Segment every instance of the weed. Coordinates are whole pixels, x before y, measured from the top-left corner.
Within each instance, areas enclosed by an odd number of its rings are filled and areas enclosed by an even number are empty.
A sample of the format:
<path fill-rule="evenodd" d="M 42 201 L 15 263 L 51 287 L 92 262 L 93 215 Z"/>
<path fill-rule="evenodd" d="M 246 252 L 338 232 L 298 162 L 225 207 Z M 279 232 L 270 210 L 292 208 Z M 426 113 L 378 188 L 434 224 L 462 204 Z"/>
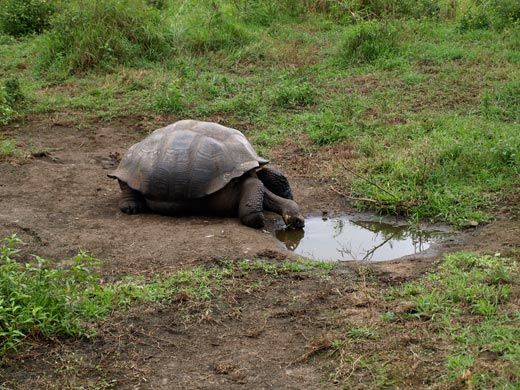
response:
<path fill-rule="evenodd" d="M 245 260 L 239 263 L 239 267 L 241 270 L 249 272 L 255 270 L 261 271 L 268 275 L 272 275 L 277 276 L 292 272 L 302 272 L 314 269 L 321 269 L 326 272 L 327 272 L 334 268 L 335 264 L 331 262 L 326 262 L 309 260 L 291 261 L 286 260 L 279 264 L 258 260 L 253 261 Z"/>
<path fill-rule="evenodd" d="M 349 338 L 356 339 L 369 339 L 374 338 L 375 334 L 374 330 L 370 328 L 366 327 L 352 327 L 347 331 L 347 335 Z"/>
<path fill-rule="evenodd" d="M 1 83 L 0 84 L 0 124 L 6 124 L 18 116 L 18 110 L 21 106 L 21 103 L 25 101 L 25 96 L 21 90 L 20 85 L 18 78 L 10 78 Z"/>
<path fill-rule="evenodd" d="M 464 13 L 460 19 L 458 29 L 462 32 L 468 31 L 474 29 L 486 29 L 491 27 L 491 20 L 489 14 L 486 10 L 481 7 L 475 5 Z"/>
<path fill-rule="evenodd" d="M 85 312 L 85 305 L 89 302 L 90 296 L 98 282 L 98 278 L 91 268 L 96 262 L 91 256 L 84 252 L 73 258 L 73 265 L 66 269 L 53 269 L 48 266 L 48 262 L 36 256 L 37 265 L 21 264 L 13 260 L 17 253 L 20 242 L 14 235 L 4 239 L 4 244 L 0 248 L 0 338 L 1 342 L 0 353 L 15 347 L 26 337 L 42 335 L 46 336 L 55 335 L 80 335 L 87 336 L 91 333 L 80 325 L 80 319 L 84 317 L 90 318 L 99 316 L 107 307 L 98 307 L 95 311 Z"/>
<path fill-rule="evenodd" d="M 23 154 L 22 153 L 16 144 L 16 141 L 11 139 L 5 139 L 0 141 L 0 160 L 3 159 L 11 157 L 19 157 Z"/>
<path fill-rule="evenodd" d="M 153 106 L 154 109 L 160 112 L 169 113 L 177 113 L 181 112 L 185 105 L 184 100 L 185 97 L 179 85 L 179 80 L 173 80 L 173 81 L 163 84 L 159 90 L 156 94 L 155 99 Z"/>
<path fill-rule="evenodd" d="M 386 322 L 394 322 L 397 318 L 397 316 L 395 312 L 391 311 L 387 311 L 381 315 L 381 319 Z"/>
<path fill-rule="evenodd" d="M 9 100 L 5 91 L 5 87 L 2 85 L 0 85 L 0 124 L 6 124 L 10 122 L 16 115 L 16 113 L 9 103 Z"/>
<path fill-rule="evenodd" d="M 32 146 L 31 144 L 27 145 L 18 143 L 13 139 L 0 139 L 0 161 L 6 159 L 14 159 L 18 161 L 26 159 L 30 159 L 32 157 L 41 157 L 46 156 L 50 154 L 50 150 L 46 148 L 41 148 Z"/>
<path fill-rule="evenodd" d="M 467 31 L 473 29 L 483 29 L 492 27 L 501 30 L 512 27 L 515 28 L 520 21 L 520 4 L 514 0 L 491 0 L 489 1 L 479 1 L 471 2 L 465 13 L 461 17 L 459 23 L 459 31 Z"/>
<path fill-rule="evenodd" d="M 19 78 L 10 78 L 5 81 L 4 86 L 5 99 L 7 104 L 12 107 L 16 105 L 21 103 L 25 98 L 20 86 Z"/>

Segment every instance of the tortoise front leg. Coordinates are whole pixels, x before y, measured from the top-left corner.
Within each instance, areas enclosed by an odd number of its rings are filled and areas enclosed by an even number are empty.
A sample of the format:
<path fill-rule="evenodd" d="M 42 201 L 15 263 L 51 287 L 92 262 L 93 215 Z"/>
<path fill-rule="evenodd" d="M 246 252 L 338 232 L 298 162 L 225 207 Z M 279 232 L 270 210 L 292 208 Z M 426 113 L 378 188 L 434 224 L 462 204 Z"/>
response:
<path fill-rule="evenodd" d="M 266 188 L 276 195 L 288 199 L 293 199 L 293 197 L 289 182 L 286 176 L 277 170 L 269 167 L 264 168 L 259 170 L 256 173 L 258 177 L 262 182 Z"/>
<path fill-rule="evenodd" d="M 238 212 L 240 220 L 244 225 L 255 228 L 262 228 L 264 225 L 263 204 L 264 196 L 264 185 L 257 177 L 248 177 L 242 184 Z"/>
<path fill-rule="evenodd" d="M 264 190 L 263 205 L 265 210 L 272 211 L 282 216 L 285 222 L 288 227 L 297 228 L 303 228 L 305 224 L 304 218 L 302 214 L 300 213 L 298 205 L 293 200 L 280 197 L 276 195 L 267 189 Z"/>
<path fill-rule="evenodd" d="M 145 208 L 146 204 L 143 196 L 139 192 L 132 189 L 124 182 L 118 179 L 119 184 L 122 192 L 120 200 L 119 205 L 121 211 L 127 214 L 136 214 L 142 212 Z"/>

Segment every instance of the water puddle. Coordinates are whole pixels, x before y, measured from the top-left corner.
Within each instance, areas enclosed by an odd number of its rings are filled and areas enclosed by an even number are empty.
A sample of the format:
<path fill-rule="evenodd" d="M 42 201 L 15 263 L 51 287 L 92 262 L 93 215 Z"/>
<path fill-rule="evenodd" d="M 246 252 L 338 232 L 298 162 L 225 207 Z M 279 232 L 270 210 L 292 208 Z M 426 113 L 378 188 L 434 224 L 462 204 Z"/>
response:
<path fill-rule="evenodd" d="M 282 241 L 289 250 L 306 257 L 318 260 L 331 261 L 365 260 L 378 261 L 392 260 L 408 255 L 420 253 L 430 248 L 432 244 L 446 238 L 449 233 L 446 229 L 427 227 L 413 227 L 399 223 L 382 222 L 378 220 L 357 220 L 347 216 L 339 216 L 337 217 L 306 217 L 306 228 L 297 230 L 277 230 L 275 233 L 278 240 Z"/>

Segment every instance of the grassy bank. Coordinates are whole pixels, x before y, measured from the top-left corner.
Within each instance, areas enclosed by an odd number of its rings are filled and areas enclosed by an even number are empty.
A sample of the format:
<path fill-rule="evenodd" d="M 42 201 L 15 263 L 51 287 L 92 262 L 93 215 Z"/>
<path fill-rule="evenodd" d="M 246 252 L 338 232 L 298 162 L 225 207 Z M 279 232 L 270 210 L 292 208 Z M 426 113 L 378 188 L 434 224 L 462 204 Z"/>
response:
<path fill-rule="evenodd" d="M 304 261 L 222 261 L 212 265 L 192 268 L 148 280 L 129 276 L 118 281 L 106 282 L 95 272 L 100 262 L 84 252 L 69 261 L 57 263 L 38 257 L 30 264 L 22 264 L 17 253 L 21 243 L 14 236 L 6 239 L 0 249 L 0 275 L 2 300 L 0 304 L 0 355 L 5 364 L 14 359 L 11 349 L 25 350 L 28 346 L 41 344 L 48 340 L 84 339 L 95 338 L 98 331 L 112 326 L 109 318 L 144 303 L 150 308 L 171 308 L 182 317 L 185 328 L 194 323 L 198 327 L 203 318 L 211 323 L 221 316 L 226 319 L 229 311 L 235 315 L 246 307 L 245 297 L 254 297 L 267 287 L 284 286 L 284 291 L 300 291 L 288 298 L 292 303 L 280 313 L 301 307 L 302 299 L 323 300 L 329 304 L 308 308 L 314 313 L 311 320 L 307 312 L 290 314 L 296 319 L 308 321 L 326 330 L 325 335 L 313 334 L 306 335 L 308 344 L 294 364 L 308 361 L 321 362 L 323 380 L 348 387 L 372 388 L 422 386 L 462 386 L 472 388 L 514 388 L 519 379 L 519 323 L 517 299 L 519 292 L 519 266 L 514 259 L 460 252 L 446 256 L 436 271 L 406 282 L 388 285 L 370 269 L 362 265 L 347 270 L 336 264 Z M 309 296 L 308 288 L 316 283 L 322 291 L 334 291 L 330 297 Z M 77 359 L 75 370 L 81 371 L 82 361 Z M 118 382 L 105 373 L 102 378 Z M 227 325 L 242 321 L 239 316 Z"/>
<path fill-rule="evenodd" d="M 67 337 L 93 337 L 96 332 L 96 323 L 105 318 L 113 312 L 140 302 L 170 302 L 178 299 L 194 301 L 207 301 L 219 295 L 221 290 L 238 278 L 254 272 L 272 279 L 290 273 L 312 270 L 326 273 L 335 266 L 331 263 L 325 263 L 310 261 L 293 261 L 273 262 L 256 260 L 252 261 L 246 260 L 238 262 L 224 261 L 216 267 L 198 267 L 150 280 L 130 276 L 113 283 L 105 283 L 97 272 L 101 262 L 86 252 L 81 252 L 71 259 L 58 264 L 54 261 L 35 256 L 33 262 L 21 263 L 18 255 L 22 242 L 14 235 L 4 239 L 0 247 L 0 361 L 6 352 L 19 347 L 23 342 L 42 338 Z"/>

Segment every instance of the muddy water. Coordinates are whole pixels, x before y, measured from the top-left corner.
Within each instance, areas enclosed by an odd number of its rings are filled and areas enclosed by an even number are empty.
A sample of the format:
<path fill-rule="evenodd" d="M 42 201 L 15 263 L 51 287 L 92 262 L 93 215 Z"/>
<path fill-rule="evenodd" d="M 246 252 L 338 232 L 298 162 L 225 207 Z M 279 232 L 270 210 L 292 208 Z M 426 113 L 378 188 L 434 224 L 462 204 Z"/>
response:
<path fill-rule="evenodd" d="M 276 237 L 285 244 L 288 249 L 303 256 L 319 260 L 332 261 L 364 260 L 379 261 L 393 260 L 405 256 L 422 252 L 430 248 L 432 244 L 439 241 L 447 236 L 448 232 L 444 229 L 429 227 L 412 227 L 407 225 L 370 220 L 356 220 L 348 216 L 328 217 L 306 217 L 306 228 L 297 230 L 276 230 Z"/>

